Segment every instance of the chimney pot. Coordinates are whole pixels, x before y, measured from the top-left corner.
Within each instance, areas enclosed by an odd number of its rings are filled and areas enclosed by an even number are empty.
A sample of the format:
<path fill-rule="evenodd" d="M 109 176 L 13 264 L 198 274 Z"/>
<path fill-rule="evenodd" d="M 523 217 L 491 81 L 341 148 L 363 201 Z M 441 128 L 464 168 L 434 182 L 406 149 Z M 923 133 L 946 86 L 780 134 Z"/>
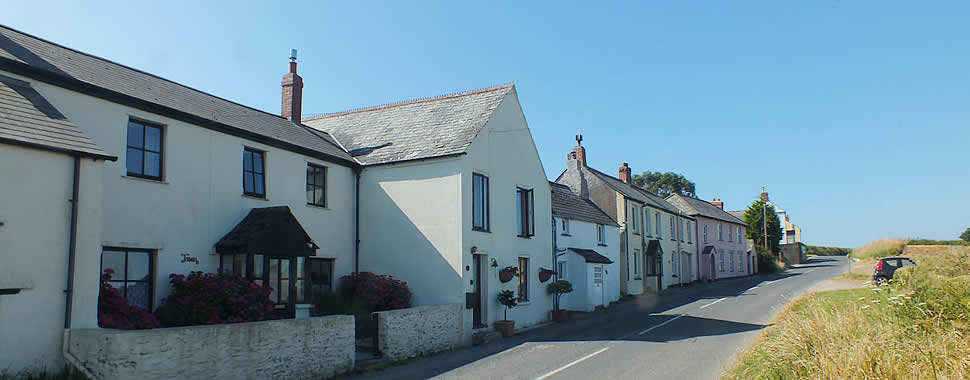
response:
<path fill-rule="evenodd" d="M 567 156 L 567 166 L 570 167 L 569 165 L 576 165 L 577 168 L 584 167 L 586 166 L 586 161 L 585 148 L 581 144 L 582 139 L 582 135 L 576 135 L 577 144 Z"/>

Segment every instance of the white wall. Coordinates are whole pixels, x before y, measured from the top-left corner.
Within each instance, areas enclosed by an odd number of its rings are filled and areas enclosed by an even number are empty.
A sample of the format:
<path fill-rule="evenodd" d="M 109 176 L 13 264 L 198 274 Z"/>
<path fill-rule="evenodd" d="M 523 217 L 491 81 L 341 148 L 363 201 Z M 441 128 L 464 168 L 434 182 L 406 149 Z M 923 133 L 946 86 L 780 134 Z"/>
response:
<path fill-rule="evenodd" d="M 463 262 L 461 238 L 461 213 L 462 193 L 459 158 L 440 159 L 365 168 L 361 175 L 360 246 L 361 270 L 390 275 L 406 282 L 413 294 L 413 306 L 419 306 L 465 302 L 461 280 L 464 265 L 471 265 L 470 261 Z"/>
<path fill-rule="evenodd" d="M 156 250 L 154 308 L 169 291 L 168 274 L 217 270 L 219 261 L 213 245 L 235 226 L 252 208 L 287 205 L 314 241 L 320 246 L 316 257 L 335 258 L 334 273 L 336 278 L 353 271 L 354 175 L 352 169 L 206 129 L 179 121 L 34 81 L 34 87 L 108 153 L 119 157 L 118 162 L 108 162 L 105 166 L 103 180 L 103 229 L 100 244 L 105 246 Z M 159 182 L 127 177 L 125 160 L 127 125 L 130 116 L 164 125 L 163 181 Z M 246 146 L 266 151 L 266 200 L 242 196 L 242 154 Z M 327 167 L 327 208 L 308 206 L 305 198 L 306 168 L 308 162 Z M 199 259 L 199 264 L 182 261 L 182 253 Z M 87 268 L 99 272 L 99 255 L 93 255 L 96 264 Z"/>
<path fill-rule="evenodd" d="M 0 144 L 0 182 L 0 220 L 4 225 L 0 227 L 0 289 L 22 289 L 18 294 L 0 295 L 0 369 L 14 371 L 35 367 L 58 369 L 61 364 L 60 345 L 64 323 L 71 206 L 74 158 L 67 155 L 4 144 Z M 101 191 L 104 161 L 82 159 L 80 172 L 75 284 L 72 311 L 72 327 L 96 327 L 99 282 L 97 262 L 100 255 Z"/>
<path fill-rule="evenodd" d="M 568 248 L 576 248 L 591 249 L 611 259 L 613 264 L 604 264 L 604 285 L 606 289 L 605 299 L 606 303 L 618 301 L 620 297 L 620 278 L 621 268 L 619 260 L 620 252 L 619 235 L 619 228 L 614 226 L 606 226 L 606 246 L 600 246 L 597 241 L 596 224 L 575 220 L 569 220 L 570 227 L 569 236 L 563 235 L 562 227 L 562 219 L 556 217 L 556 245 L 558 250 L 562 251 Z M 584 258 L 572 251 L 558 252 L 557 261 L 567 261 L 566 278 L 573 286 L 574 291 L 561 297 L 561 308 L 572 310 L 592 310 L 592 299 L 589 294 L 592 290 L 592 267 L 586 263 Z"/>
<path fill-rule="evenodd" d="M 508 289 L 517 292 L 517 278 L 503 285 L 498 278 L 498 270 L 507 266 L 516 266 L 519 257 L 529 257 L 529 285 L 530 301 L 510 310 L 509 319 L 515 320 L 517 328 L 536 324 L 549 319 L 553 301 L 538 278 L 539 268 L 554 269 L 551 234 L 552 217 L 549 184 L 516 95 L 512 93 L 504 99 L 467 150 L 467 155 L 462 159 L 461 186 L 463 196 L 461 202 L 462 242 L 462 259 L 469 267 L 472 262 L 471 248 L 476 247 L 478 254 L 487 254 L 487 260 L 496 259 L 498 268 L 487 267 L 484 297 L 488 325 L 503 318 L 503 308 L 497 301 L 498 291 Z M 471 196 L 473 172 L 489 176 L 490 198 L 490 232 L 472 231 Z M 517 237 L 515 196 L 517 187 L 534 189 L 535 236 L 528 238 Z M 463 292 L 474 292 L 474 274 L 463 267 Z M 472 310 L 466 310 L 465 319 L 468 332 L 471 328 Z"/>

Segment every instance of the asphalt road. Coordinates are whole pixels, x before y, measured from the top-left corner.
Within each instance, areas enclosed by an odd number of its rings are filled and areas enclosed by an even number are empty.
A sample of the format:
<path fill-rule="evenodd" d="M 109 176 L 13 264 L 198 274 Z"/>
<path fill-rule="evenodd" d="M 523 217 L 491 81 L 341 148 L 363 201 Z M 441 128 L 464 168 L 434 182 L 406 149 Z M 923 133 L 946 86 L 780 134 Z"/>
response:
<path fill-rule="evenodd" d="M 819 257 L 783 273 L 726 280 L 671 290 L 658 297 L 640 297 L 632 301 L 618 303 L 603 311 L 576 315 L 574 320 L 537 329 L 482 345 L 443 353 L 378 372 L 367 373 L 360 378 L 401 379 L 439 378 L 444 379 L 651 379 L 715 379 L 732 361 L 736 353 L 747 347 L 778 311 L 793 299 L 821 281 L 848 270 L 849 265 L 846 257 Z"/>

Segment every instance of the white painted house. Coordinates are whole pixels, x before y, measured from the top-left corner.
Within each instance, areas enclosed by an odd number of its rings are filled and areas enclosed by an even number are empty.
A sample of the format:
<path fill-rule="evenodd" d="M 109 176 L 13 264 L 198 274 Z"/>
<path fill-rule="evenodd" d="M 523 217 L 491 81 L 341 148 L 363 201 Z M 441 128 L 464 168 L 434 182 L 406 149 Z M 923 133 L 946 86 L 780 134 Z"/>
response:
<path fill-rule="evenodd" d="M 549 319 L 551 298 L 538 278 L 540 268 L 553 269 L 552 235 L 548 225 L 552 219 L 549 186 L 513 84 L 320 116 L 306 120 L 308 125 L 330 134 L 363 166 L 360 176 L 360 270 L 390 275 L 407 282 L 413 293 L 415 306 L 455 303 L 466 305 L 463 319 L 466 342 L 477 329 L 491 329 L 492 322 L 503 319 L 503 307 L 496 301 L 499 290 L 513 290 L 521 303 L 508 313 L 518 327 L 533 325 Z M 498 272 L 505 267 L 518 268 L 520 275 L 505 284 L 500 281 Z"/>
<path fill-rule="evenodd" d="M 105 268 L 116 271 L 111 283 L 133 304 L 154 310 L 169 291 L 169 274 L 224 269 L 243 271 L 251 278 L 273 286 L 280 311 L 292 315 L 296 304 L 308 300 L 311 293 L 332 287 L 332 278 L 354 271 L 355 173 L 361 166 L 326 133 L 301 125 L 298 108 L 300 86 L 294 61 L 284 81 L 284 117 L 253 109 L 113 62 L 64 47 L 0 25 L 0 74 L 4 79 L 5 108 L 0 115 L 0 191 L 8 202 L 0 202 L 0 333 L 0 369 L 60 366 L 61 329 L 97 327 L 98 276 Z M 76 243 L 69 244 L 73 157 L 81 157 Z M 262 234 L 263 241 L 228 234 L 235 230 L 243 232 L 254 223 L 261 223 L 280 234 Z M 75 258 L 72 267 L 67 259 L 71 251 Z M 65 313 L 65 304 L 73 305 L 71 313 Z"/>
<path fill-rule="evenodd" d="M 636 295 L 649 291 L 658 292 L 673 286 L 682 286 L 697 280 L 697 266 L 694 230 L 694 218 L 687 215 L 660 197 L 632 184 L 631 168 L 624 162 L 618 170 L 619 177 L 613 177 L 586 165 L 586 150 L 581 144 L 581 136 L 577 136 L 577 145 L 567 156 L 567 168 L 554 182 L 566 185 L 582 197 L 587 198 L 620 224 L 620 284 L 622 293 Z"/>
<path fill-rule="evenodd" d="M 551 182 L 554 244 L 557 254 L 557 263 L 556 270 L 558 279 L 569 281 L 573 287 L 573 292 L 562 295 L 559 307 L 566 310 L 591 311 L 608 306 L 620 298 L 620 277 L 619 252 L 620 226 L 592 202 L 577 195 L 567 186 Z"/>

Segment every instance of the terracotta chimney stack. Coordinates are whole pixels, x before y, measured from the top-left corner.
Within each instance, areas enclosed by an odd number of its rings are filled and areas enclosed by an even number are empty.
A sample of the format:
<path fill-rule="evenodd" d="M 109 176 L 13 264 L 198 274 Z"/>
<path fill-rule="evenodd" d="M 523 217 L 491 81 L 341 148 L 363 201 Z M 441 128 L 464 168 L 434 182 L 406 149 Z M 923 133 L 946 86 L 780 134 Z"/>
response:
<path fill-rule="evenodd" d="M 719 209 L 723 210 L 723 202 L 720 200 L 716 198 L 714 198 L 712 202 L 711 202 L 714 206 L 719 208 Z"/>
<path fill-rule="evenodd" d="M 289 65 L 289 72 L 283 76 L 282 83 L 282 109 L 281 116 L 297 123 L 301 123 L 302 105 L 302 95 L 303 83 L 302 79 L 297 73 L 297 49 L 291 49 L 291 53 Z"/>
<path fill-rule="evenodd" d="M 625 183 L 630 183 L 631 179 L 632 179 L 631 174 L 631 168 L 627 165 L 629 164 L 624 162 L 619 169 L 619 174 L 618 178 Z"/>

